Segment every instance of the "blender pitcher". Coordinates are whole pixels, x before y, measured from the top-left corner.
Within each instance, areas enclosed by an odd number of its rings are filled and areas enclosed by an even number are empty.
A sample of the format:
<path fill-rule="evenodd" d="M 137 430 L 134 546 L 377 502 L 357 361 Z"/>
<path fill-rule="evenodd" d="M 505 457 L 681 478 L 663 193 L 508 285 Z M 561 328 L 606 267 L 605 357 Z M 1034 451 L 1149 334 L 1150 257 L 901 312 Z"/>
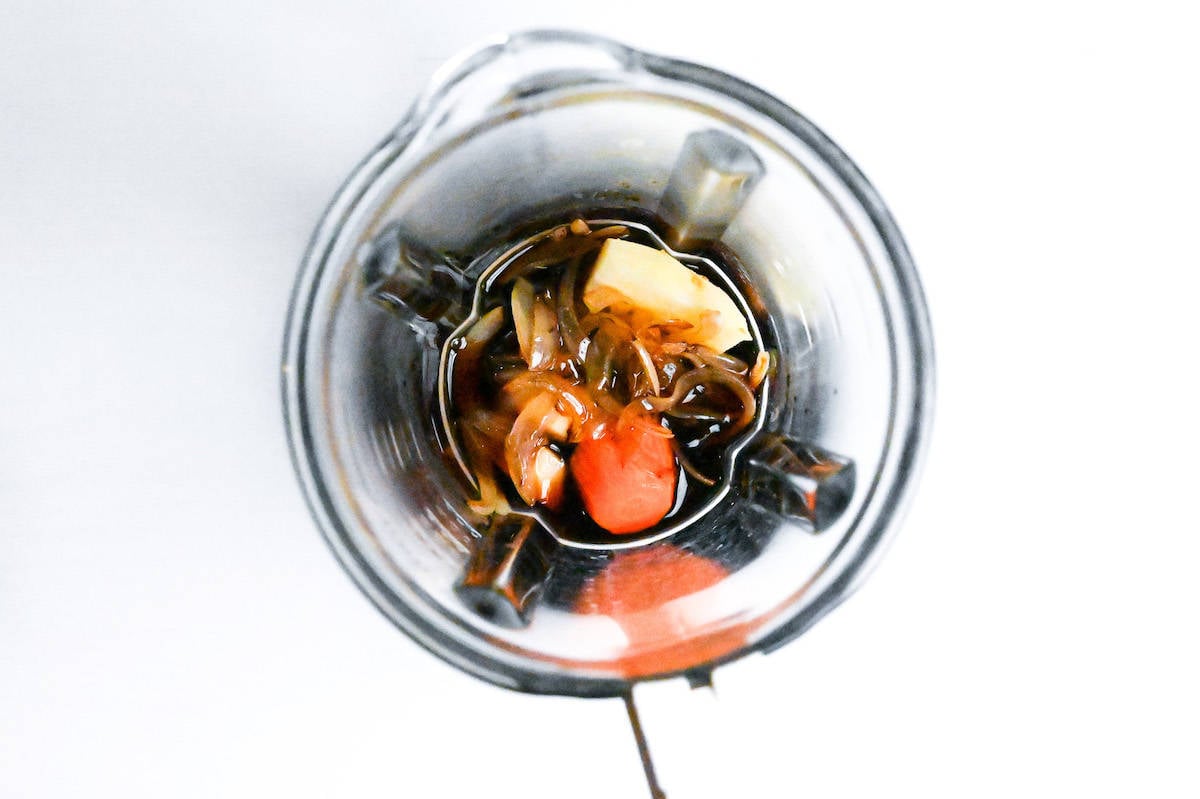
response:
<path fill-rule="evenodd" d="M 680 676 L 702 685 L 714 669 L 751 652 L 767 652 L 798 636 L 854 589 L 880 553 L 909 495 L 928 431 L 932 396 L 932 341 L 918 278 L 898 229 L 879 197 L 851 161 L 809 121 L 761 90 L 713 69 L 637 51 L 590 34 L 538 31 L 507 36 L 444 66 L 398 127 L 358 166 L 329 206 L 312 239 L 296 285 L 286 331 L 283 396 L 293 461 L 313 516 L 345 570 L 383 614 L 433 654 L 482 679 L 513 690 L 585 697 L 627 697 L 637 681 Z M 548 523 L 539 513 L 487 518 L 470 510 L 474 487 L 462 470 L 445 396 L 446 345 L 479 318 L 479 287 L 505 257 L 576 218 L 596 227 L 615 223 L 691 265 L 713 267 L 742 306 L 756 344 L 774 355 L 754 423 L 729 450 L 717 488 L 675 523 L 617 541 Z"/>

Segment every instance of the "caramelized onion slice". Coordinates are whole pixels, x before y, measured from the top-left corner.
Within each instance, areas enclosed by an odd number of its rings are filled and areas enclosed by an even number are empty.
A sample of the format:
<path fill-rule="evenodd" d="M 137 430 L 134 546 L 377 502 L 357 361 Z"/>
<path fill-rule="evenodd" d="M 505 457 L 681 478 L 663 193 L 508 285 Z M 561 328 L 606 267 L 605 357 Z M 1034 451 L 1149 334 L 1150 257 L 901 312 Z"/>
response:
<path fill-rule="evenodd" d="M 558 342 L 557 317 L 547 298 L 540 296 L 535 298 L 532 317 L 532 332 L 530 354 L 528 361 L 531 370 L 545 370 L 553 368 L 558 354 Z"/>
<path fill-rule="evenodd" d="M 649 383 L 654 396 L 659 396 L 662 391 L 657 368 L 646 347 L 638 338 L 632 340 L 632 345 L 640 361 L 644 373 Z"/>
<path fill-rule="evenodd" d="M 591 231 L 588 235 L 593 239 L 603 239 L 620 237 L 628 234 L 628 228 L 623 225 L 613 225 Z"/>
<path fill-rule="evenodd" d="M 565 494 L 567 468 L 564 458 L 548 446 L 541 446 L 534 452 L 532 465 L 533 485 L 537 503 L 543 504 L 552 509 L 559 509 Z"/>
<path fill-rule="evenodd" d="M 551 392 L 545 391 L 536 395 L 523 407 L 505 441 L 504 453 L 507 471 L 522 499 L 531 506 L 537 503 L 544 495 L 543 484 L 535 467 L 538 450 L 546 446 L 548 439 L 542 426 L 555 408 L 556 400 Z"/>
<path fill-rule="evenodd" d="M 533 286 L 529 281 L 523 278 L 515 280 L 511 296 L 511 314 L 521 356 L 527 363 L 531 363 L 534 331 L 534 318 L 535 300 Z"/>
<path fill-rule="evenodd" d="M 746 375 L 750 367 L 742 360 L 724 353 L 720 353 L 708 347 L 701 345 L 693 345 L 690 349 L 702 363 L 740 376 Z"/>
<path fill-rule="evenodd" d="M 610 311 L 605 310 L 589 314 L 580 321 L 580 330 L 589 334 L 598 331 L 610 337 L 614 346 L 632 341 L 636 334 L 629 322 L 620 316 Z"/>
<path fill-rule="evenodd" d="M 503 326 L 504 318 L 503 309 L 498 307 L 492 309 L 477 320 L 467 332 L 464 337 L 464 342 L 467 348 L 480 347 L 488 342 L 498 334 Z"/>
<path fill-rule="evenodd" d="M 752 391 L 757 390 L 767 376 L 772 360 L 771 354 L 768 351 L 764 350 L 759 352 L 754 365 L 750 372 L 748 380 L 749 386 Z"/>
<path fill-rule="evenodd" d="M 660 418 L 657 414 L 648 412 L 640 402 L 635 401 L 625 407 L 618 418 L 618 427 L 628 427 L 663 438 L 672 438 L 675 436 L 670 429 L 662 425 Z"/>
<path fill-rule="evenodd" d="M 502 442 L 511 428 L 513 419 L 501 413 L 483 408 L 473 408 L 464 419 L 464 424 L 469 426 L 479 433 L 485 441 Z"/>
<path fill-rule="evenodd" d="M 709 477 L 700 472 L 685 454 L 682 448 L 676 439 L 672 444 L 675 455 L 677 461 L 688 475 L 704 485 L 710 487 L 716 484 L 717 480 Z"/>
<path fill-rule="evenodd" d="M 569 417 L 572 423 L 571 436 L 573 441 L 584 425 L 602 413 L 591 395 L 585 387 L 575 385 L 559 375 L 548 372 L 527 372 L 508 383 L 503 390 L 507 400 L 523 411 L 538 394 L 550 392 L 556 399 L 555 408 Z"/>
<path fill-rule="evenodd" d="M 479 495 L 477 499 L 468 500 L 468 507 L 474 512 L 481 515 L 504 514 L 511 512 L 511 508 L 496 483 L 494 468 L 488 455 L 487 445 L 480 437 L 480 433 L 472 427 L 468 426 L 462 430 L 462 437 L 465 444 L 470 476 L 478 489 Z"/>
<path fill-rule="evenodd" d="M 699 386 L 719 386 L 727 390 L 737 398 L 741 405 L 740 413 L 731 427 L 722 433 L 719 440 L 727 439 L 749 425 L 754 419 L 757 408 L 755 397 L 742 378 L 721 369 L 709 366 L 702 366 L 686 373 L 677 380 L 672 395 L 664 398 L 649 398 L 642 401 L 648 408 L 658 411 L 668 411 L 683 403 L 691 392 Z"/>
<path fill-rule="evenodd" d="M 557 301 L 557 312 L 560 335 L 567 351 L 570 356 L 578 358 L 583 338 L 576 307 L 576 285 L 580 268 L 580 258 L 575 258 L 569 263 L 558 286 Z"/>
<path fill-rule="evenodd" d="M 500 280 L 501 284 L 506 284 L 531 273 L 588 253 L 600 248 L 606 239 L 592 236 L 577 236 L 565 235 L 561 238 L 545 237 L 515 258 L 505 270 Z"/>

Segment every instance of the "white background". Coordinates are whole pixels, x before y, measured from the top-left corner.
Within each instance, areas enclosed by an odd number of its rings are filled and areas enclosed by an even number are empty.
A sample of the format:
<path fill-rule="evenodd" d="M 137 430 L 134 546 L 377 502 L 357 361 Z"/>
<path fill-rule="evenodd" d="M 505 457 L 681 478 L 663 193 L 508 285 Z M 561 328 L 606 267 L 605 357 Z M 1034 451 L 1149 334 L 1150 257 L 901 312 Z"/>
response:
<path fill-rule="evenodd" d="M 906 233 L 925 282 L 938 347 L 939 393 L 935 432 L 922 484 L 896 544 L 863 590 L 794 645 L 719 673 L 713 715 L 664 715 L 650 731 L 671 797 L 735 796 L 1197 796 L 1198 770 L 1197 410 L 1198 29 L 1185 4 L 919 3 L 722 4 L 499 2 L 210 3 L 2 2 L 0 29 L 0 796 L 51 797 L 643 797 L 641 773 L 619 703 L 517 696 L 457 674 L 393 630 L 341 573 L 307 516 L 287 458 L 278 399 L 278 360 L 287 295 L 308 235 L 341 179 L 396 120 L 439 62 L 487 34 L 518 27 L 582 27 L 727 70 L 769 89 L 808 115 L 851 154 L 885 197 Z"/>

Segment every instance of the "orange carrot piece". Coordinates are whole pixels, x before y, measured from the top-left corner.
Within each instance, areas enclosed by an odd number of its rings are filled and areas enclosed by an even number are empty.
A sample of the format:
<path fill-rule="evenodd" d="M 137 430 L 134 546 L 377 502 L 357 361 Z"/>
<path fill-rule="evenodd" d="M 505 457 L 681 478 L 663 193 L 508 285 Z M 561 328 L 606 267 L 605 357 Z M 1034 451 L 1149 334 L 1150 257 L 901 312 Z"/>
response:
<path fill-rule="evenodd" d="M 579 444 L 570 460 L 570 469 L 589 515 L 598 525 L 615 534 L 635 533 L 654 525 L 670 511 L 675 499 L 676 463 L 669 438 L 622 420 L 606 426 L 598 438 L 587 437 Z"/>

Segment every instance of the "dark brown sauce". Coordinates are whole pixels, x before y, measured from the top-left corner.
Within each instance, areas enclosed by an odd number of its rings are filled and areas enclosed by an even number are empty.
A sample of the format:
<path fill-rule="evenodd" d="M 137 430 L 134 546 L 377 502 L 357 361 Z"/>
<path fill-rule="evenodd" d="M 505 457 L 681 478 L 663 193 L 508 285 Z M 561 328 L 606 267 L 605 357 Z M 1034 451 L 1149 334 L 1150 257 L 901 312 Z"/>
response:
<path fill-rule="evenodd" d="M 463 335 L 448 342 L 447 388 L 451 404 L 451 433 L 462 443 L 468 435 L 475 439 L 475 458 L 467 457 L 471 469 L 485 468 L 480 459 L 496 467 L 496 483 L 514 509 L 526 507 L 505 472 L 504 436 L 478 434 L 479 425 L 499 431 L 510 429 L 518 412 L 499 401 L 510 377 L 525 370 L 509 305 L 513 284 L 520 276 L 531 282 L 535 296 L 549 297 L 562 286 L 564 272 L 571 260 L 578 258 L 577 294 L 572 300 L 579 310 L 578 293 L 583 289 L 600 247 L 578 235 L 551 233 L 555 226 L 540 240 L 487 271 L 481 282 L 479 317 L 498 307 L 504 310 L 503 328 L 483 346 L 467 346 Z M 675 498 L 665 517 L 650 530 L 636 534 L 643 537 L 699 511 L 723 488 L 730 442 L 739 436 L 730 434 L 737 399 L 726 387 L 701 383 L 688 393 L 681 407 L 662 415 L 679 449 L 702 478 L 693 477 L 677 458 Z M 562 538 L 593 544 L 627 542 L 631 536 L 612 534 L 595 523 L 587 513 L 574 480 L 567 479 L 564 498 L 557 510 L 541 507 L 542 516 Z M 634 370 L 614 370 L 610 380 L 598 384 L 620 404 L 632 402 L 639 377 Z M 585 384 L 588 378 L 586 361 L 560 352 L 549 372 L 572 384 Z M 759 352 L 759 342 L 747 340 L 730 349 L 726 354 L 752 365 Z M 702 254 L 715 261 L 737 284 L 740 271 L 723 253 L 708 251 Z M 687 365 L 666 362 L 659 371 L 669 388 Z M 727 285 L 704 264 L 687 263 L 688 267 L 704 275 L 728 294 Z M 635 227 L 622 237 L 657 248 L 657 242 Z M 547 445 L 569 463 L 574 444 L 550 441 Z M 753 299 L 733 296 L 739 308 L 755 309 Z M 466 430 L 466 419 L 472 419 L 473 430 Z"/>

